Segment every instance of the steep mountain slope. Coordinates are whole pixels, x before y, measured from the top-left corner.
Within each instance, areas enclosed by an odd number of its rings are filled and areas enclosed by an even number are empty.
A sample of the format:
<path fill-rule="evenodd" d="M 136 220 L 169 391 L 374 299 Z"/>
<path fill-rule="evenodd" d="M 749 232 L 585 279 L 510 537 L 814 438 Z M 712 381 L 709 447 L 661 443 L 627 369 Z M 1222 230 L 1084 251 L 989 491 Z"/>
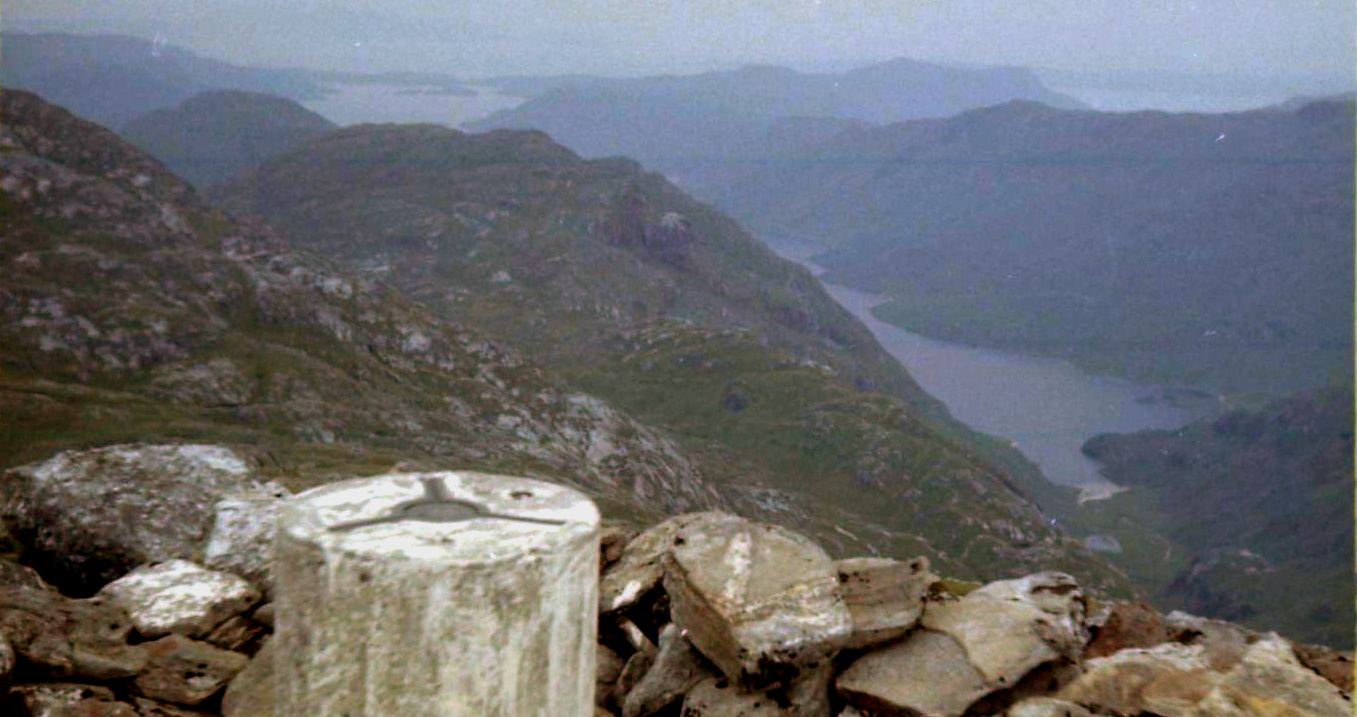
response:
<path fill-rule="evenodd" d="M 300 98 L 319 97 L 323 87 L 307 73 L 289 70 L 247 68 L 197 56 L 192 52 L 156 41 L 121 35 L 96 35 L 3 33 L 0 37 L 0 83 L 4 88 L 30 90 L 94 122 L 116 129 L 136 117 L 156 109 L 169 108 L 197 93 L 217 89 L 238 89 Z"/>
<path fill-rule="evenodd" d="M 574 383 L 677 435 L 707 478 L 771 511 L 789 496 L 805 496 L 859 516 L 829 532 L 835 544 L 847 538 L 884 551 L 922 551 L 953 570 L 972 575 L 1023 570 L 1023 565 L 1060 564 L 1106 587 L 1121 580 L 1075 542 L 1056 532 L 1021 493 L 1013 477 L 980 456 L 976 437 L 948 419 L 942 406 L 924 394 L 863 327 L 826 295 L 809 272 L 778 258 L 727 218 L 687 197 L 661 178 L 623 160 L 584 161 L 539 132 L 498 131 L 474 136 L 440 127 L 384 125 L 347 128 L 312 141 L 218 188 L 225 207 L 236 213 L 262 213 L 297 241 L 389 281 L 440 314 L 504 338 Z M 774 490 L 749 491 L 751 480 Z"/>
<path fill-rule="evenodd" d="M 565 389 L 512 353 L 471 331 L 446 324 L 384 286 L 331 267 L 316 257 L 290 248 L 265 226 L 238 223 L 206 205 L 186 184 L 111 133 L 23 91 L 0 94 L 4 123 L 0 141 L 0 212 L 6 229 L 0 241 L 3 372 L 0 376 L 0 462 L 8 466 L 46 457 L 58 449 L 131 441 L 210 441 L 245 449 L 295 487 L 389 468 L 394 464 L 472 468 L 541 476 L 581 487 L 599 497 L 606 509 L 633 516 L 662 515 L 665 508 L 727 506 L 670 440 L 597 399 Z"/>
<path fill-rule="evenodd" d="M 194 95 L 172 109 L 156 110 L 132 120 L 119 131 L 121 136 L 159 159 L 171 171 L 201 188 L 226 179 L 253 165 L 293 147 L 302 142 L 337 128 L 335 124 L 289 99 L 266 94 L 232 90 L 221 90 Z"/>
<path fill-rule="evenodd" d="M 1291 632 L 1303 639 L 1350 646 L 1353 638 L 1353 394 L 1350 387 L 1302 393 L 1271 404 L 1260 411 L 1237 411 L 1178 430 L 1100 436 L 1086 443 L 1085 452 L 1103 464 L 1106 476 L 1131 490 L 1112 500 L 1139 507 L 1141 519 L 1154 524 L 1191 554 L 1190 562 L 1160 596 L 1166 606 Z"/>
<path fill-rule="evenodd" d="M 1348 372 L 1352 319 L 1354 113 L 1352 103 L 1318 102 L 1291 113 L 1271 110 L 1222 115 L 1073 112 L 1019 101 L 942 120 L 924 120 L 843 133 L 817 149 L 752 166 L 727 184 L 716 203 L 765 233 L 817 238 L 836 248 L 816 260 L 831 269 L 829 280 L 890 294 L 897 300 L 878 309 L 880 318 L 937 338 L 1072 358 L 1098 369 L 1236 391 L 1284 392 L 1322 385 Z"/>
<path fill-rule="evenodd" d="M 965 69 L 901 59 L 837 74 L 808 74 L 770 65 L 692 75 L 617 79 L 579 77 L 506 79 L 497 82 L 502 91 L 528 94 L 531 98 L 520 107 L 500 112 L 471 126 L 478 129 L 504 128 L 539 129 L 586 157 L 624 155 L 671 173 L 691 174 L 711 163 L 762 155 L 770 125 L 784 118 L 821 117 L 879 123 L 922 117 L 942 117 L 968 109 L 1019 98 L 1075 108 L 1078 102 L 1048 90 L 1027 70 L 1012 68 Z"/>

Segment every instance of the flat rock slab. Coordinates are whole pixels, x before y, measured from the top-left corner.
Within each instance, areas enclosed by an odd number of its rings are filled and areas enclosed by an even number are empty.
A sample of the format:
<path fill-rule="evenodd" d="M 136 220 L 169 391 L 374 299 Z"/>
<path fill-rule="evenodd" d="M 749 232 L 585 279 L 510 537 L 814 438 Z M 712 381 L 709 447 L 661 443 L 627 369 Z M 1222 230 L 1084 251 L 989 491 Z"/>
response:
<path fill-rule="evenodd" d="M 949 635 L 925 629 L 916 631 L 904 641 L 869 653 L 852 663 L 837 679 L 837 689 L 852 705 L 875 714 L 891 717 L 957 717 L 991 690 L 984 676 L 971 664 L 963 647 Z"/>
<path fill-rule="evenodd" d="M 200 445 L 123 445 L 84 451 L 65 451 L 46 461 L 0 472 L 0 519 L 23 545 L 44 577 L 70 594 L 87 595 L 139 565 L 175 559 L 194 559 L 214 526 L 216 502 L 229 497 L 269 497 L 283 492 L 277 485 L 260 480 L 241 455 L 224 447 Z"/>
<path fill-rule="evenodd" d="M 46 676 L 68 679 L 108 680 L 129 677 L 138 673 L 146 663 L 143 647 L 126 644 L 132 628 L 130 619 L 121 607 L 98 600 L 71 599 L 52 590 L 10 587 L 0 589 L 0 632 L 20 660 Z"/>
<path fill-rule="evenodd" d="M 840 590 L 851 617 L 854 629 L 844 649 L 860 649 L 901 638 L 915 626 L 923 612 L 924 599 L 933 580 L 927 559 L 920 557 L 905 561 L 882 558 L 864 557 L 835 561 L 835 568 L 840 580 Z"/>
<path fill-rule="evenodd" d="M 260 600 L 261 593 L 237 575 L 208 570 L 185 560 L 172 560 L 161 564 L 140 567 L 103 587 L 99 594 L 126 609 L 138 633 L 147 638 L 155 638 L 173 633 L 195 638 L 205 636 L 223 622 L 248 610 Z"/>
<path fill-rule="evenodd" d="M 953 637 L 964 649 L 970 662 L 994 689 L 1011 687 L 1036 666 L 1062 658 L 1078 662 L 1089 636 L 1084 622 L 1086 607 L 1081 590 L 1071 577 L 1060 573 L 1041 573 L 1018 579 L 990 583 L 970 593 L 958 601 L 929 604 L 922 621 L 924 627 Z"/>
<path fill-rule="evenodd" d="M 190 707 L 197 705 L 221 691 L 246 667 L 250 660 L 246 656 L 176 635 L 170 635 L 145 645 L 151 659 L 145 670 L 134 679 L 133 687 L 139 694 L 152 699 Z"/>
<path fill-rule="evenodd" d="M 749 690 L 763 690 L 789 683 L 833 658 L 852 632 L 852 621 L 838 588 L 838 575 L 828 554 L 808 538 L 779 527 L 719 514 L 684 532 L 666 555 L 664 585 L 675 624 L 686 631 L 688 639 L 729 678 Z"/>

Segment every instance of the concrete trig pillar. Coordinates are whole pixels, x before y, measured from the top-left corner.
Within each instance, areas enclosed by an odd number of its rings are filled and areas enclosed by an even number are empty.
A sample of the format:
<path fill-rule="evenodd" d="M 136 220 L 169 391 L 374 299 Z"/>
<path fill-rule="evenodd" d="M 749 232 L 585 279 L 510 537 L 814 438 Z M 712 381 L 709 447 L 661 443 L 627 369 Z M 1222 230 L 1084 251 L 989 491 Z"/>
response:
<path fill-rule="evenodd" d="M 276 715 L 290 717 L 592 717 L 596 651 L 599 515 L 591 500 L 572 489 L 527 479 L 462 472 L 387 475 L 326 485 L 291 498 L 280 511 L 276 571 Z"/>

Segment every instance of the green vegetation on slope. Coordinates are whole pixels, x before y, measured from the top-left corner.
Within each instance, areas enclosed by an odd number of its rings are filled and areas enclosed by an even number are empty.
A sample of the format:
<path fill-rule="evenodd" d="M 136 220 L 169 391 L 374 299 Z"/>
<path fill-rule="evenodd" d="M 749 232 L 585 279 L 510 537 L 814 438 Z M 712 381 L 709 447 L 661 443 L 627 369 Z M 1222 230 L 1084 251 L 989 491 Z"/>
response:
<path fill-rule="evenodd" d="M 719 489 L 768 508 L 771 494 L 741 492 L 753 484 L 848 514 L 830 533 L 858 533 L 874 549 L 894 552 L 897 538 L 918 546 L 950 573 L 969 576 L 1001 575 L 1060 565 L 1097 587 L 1119 589 L 1125 580 L 1079 544 L 1052 529 L 1013 476 L 982 456 L 976 437 L 950 419 L 942 405 L 924 393 L 861 325 L 831 299 L 808 272 L 781 259 L 723 215 L 688 198 L 663 179 L 626 160 L 583 161 L 539 132 L 500 131 L 473 136 L 440 127 L 380 125 L 342 129 L 279 157 L 216 190 L 225 207 L 239 214 L 259 214 L 286 230 L 292 239 L 389 282 L 446 318 L 473 326 L 520 348 L 577 387 L 616 403 L 675 436 Z"/>
<path fill-rule="evenodd" d="M 1301 639 L 1351 647 L 1353 632 L 1353 394 L 1350 387 L 1302 393 L 1276 402 L 1259 411 L 1232 411 L 1212 421 L 1197 422 L 1179 430 L 1098 436 L 1085 445 L 1087 454 L 1103 463 L 1106 476 L 1130 490 L 1089 508 L 1098 519 L 1108 522 L 1108 532 L 1116 535 L 1120 526 L 1147 525 L 1173 542 L 1160 548 L 1152 546 L 1143 563 L 1127 565 L 1131 575 L 1155 587 L 1166 606 L 1281 631 Z"/>

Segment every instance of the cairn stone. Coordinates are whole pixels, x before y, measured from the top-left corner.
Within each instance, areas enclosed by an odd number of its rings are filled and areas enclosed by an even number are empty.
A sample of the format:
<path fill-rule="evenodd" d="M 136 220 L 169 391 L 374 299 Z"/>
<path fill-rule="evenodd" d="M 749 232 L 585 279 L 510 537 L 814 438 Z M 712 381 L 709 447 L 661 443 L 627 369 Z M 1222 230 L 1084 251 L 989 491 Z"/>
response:
<path fill-rule="evenodd" d="M 140 567 L 103 587 L 98 594 L 126 609 L 138 633 L 146 638 L 156 638 L 173 633 L 195 638 L 203 637 L 223 622 L 246 611 L 260 601 L 260 593 L 242 578 L 231 574 L 208 570 L 185 560 L 172 560 L 158 565 Z"/>
<path fill-rule="evenodd" d="M 919 557 L 908 561 L 879 558 L 855 558 L 836 561 L 834 565 L 840 581 L 840 589 L 852 620 L 852 632 L 844 647 L 848 649 L 861 649 L 901 638 L 915 626 L 923 611 L 925 597 L 934 578 L 929 572 L 927 558 Z"/>
<path fill-rule="evenodd" d="M 670 599 L 674 623 L 687 632 L 687 638 L 728 677 L 746 689 L 763 690 L 787 684 L 833 658 L 852 631 L 851 619 L 838 588 L 838 577 L 830 558 L 818 545 L 803 536 L 775 526 L 724 516 L 705 521 L 700 530 L 695 527 L 683 535 L 665 559 L 664 587 Z"/>

